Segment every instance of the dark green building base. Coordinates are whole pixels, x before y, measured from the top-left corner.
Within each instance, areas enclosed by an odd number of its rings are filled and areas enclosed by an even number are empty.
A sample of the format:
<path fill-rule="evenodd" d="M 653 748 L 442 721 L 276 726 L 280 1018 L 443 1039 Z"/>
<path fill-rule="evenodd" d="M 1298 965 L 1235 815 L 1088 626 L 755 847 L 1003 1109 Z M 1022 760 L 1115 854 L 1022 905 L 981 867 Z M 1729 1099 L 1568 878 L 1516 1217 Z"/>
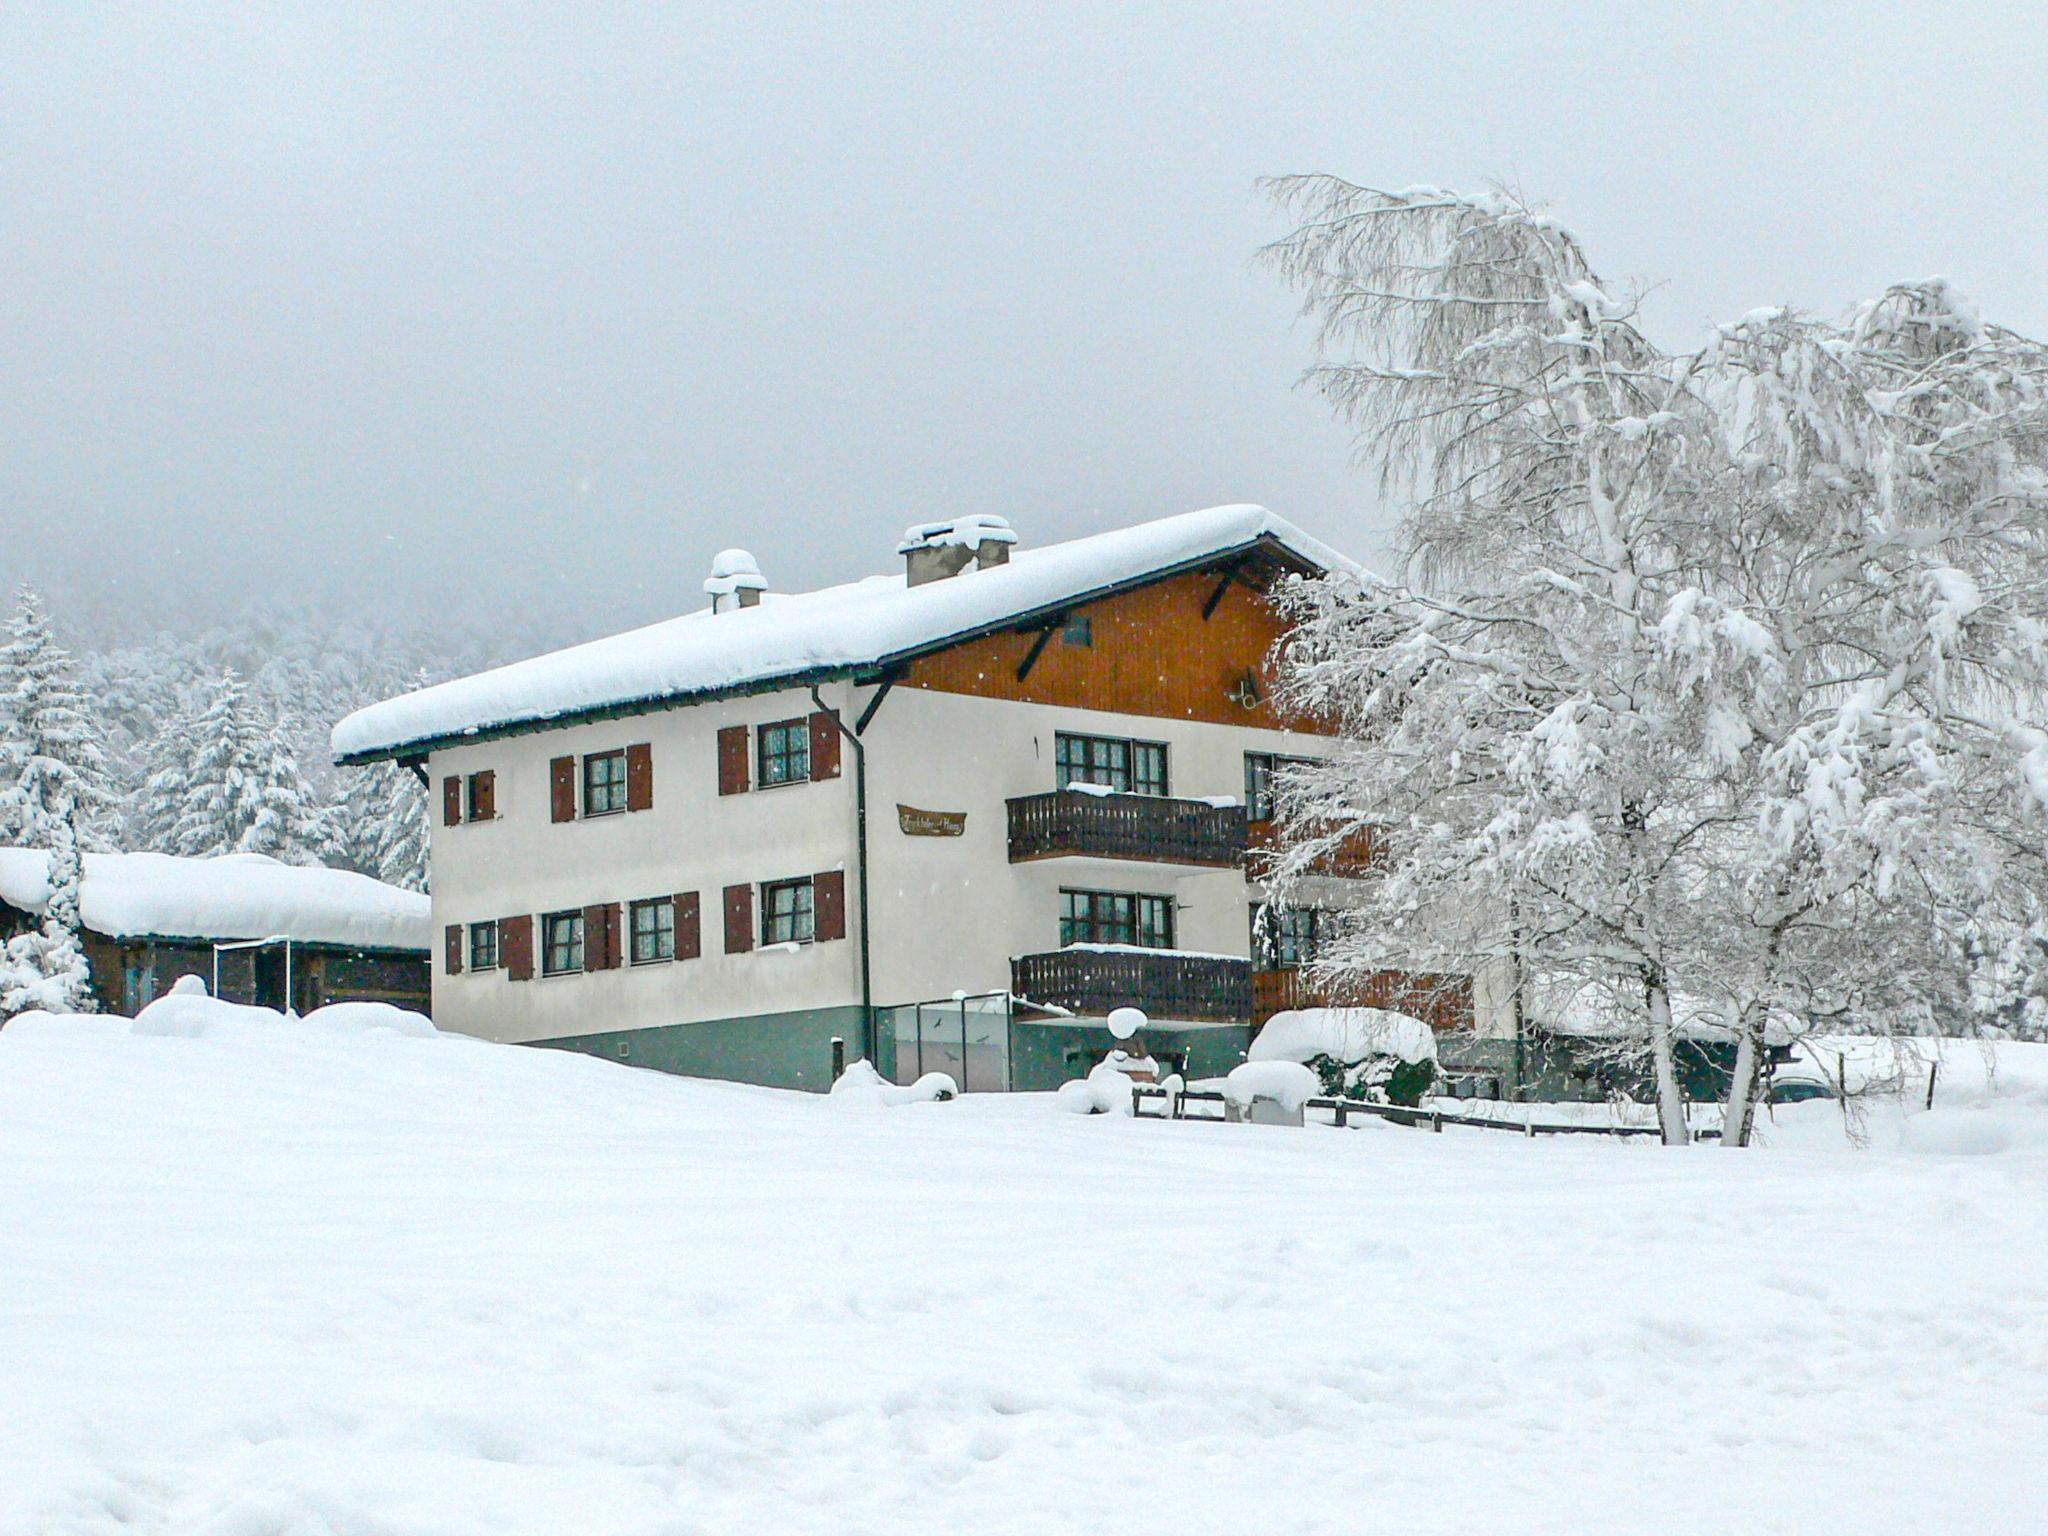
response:
<path fill-rule="evenodd" d="M 830 1087 L 833 1037 L 843 1039 L 848 1061 L 860 1056 L 864 1021 L 857 1005 L 579 1035 L 532 1042 L 539 1047 L 579 1051 L 613 1061 L 688 1076 L 821 1092 Z M 947 1071 L 969 1091 L 1048 1091 L 1086 1074 L 1115 1045 L 1103 1024 L 1009 1020 L 996 1031 L 1008 1044 L 976 1051 L 963 1075 L 960 1058 L 933 1047 L 924 1064 L 927 1069 Z M 1189 1077 L 1222 1076 L 1243 1061 L 1252 1032 L 1247 1026 L 1193 1029 L 1147 1028 L 1143 1042 L 1166 1070 L 1182 1061 Z M 901 1042 L 903 1071 L 897 1071 L 898 1044 L 891 1010 L 877 1009 L 881 1024 L 877 1068 L 899 1082 L 916 1076 L 915 1040 Z"/>
<path fill-rule="evenodd" d="M 823 1092 L 832 1082 L 832 1038 L 845 1039 L 848 1060 L 860 1055 L 862 1009 L 850 1006 L 707 1021 L 583 1035 L 531 1042 L 540 1047 L 578 1051 L 615 1061 L 681 1075 Z"/>

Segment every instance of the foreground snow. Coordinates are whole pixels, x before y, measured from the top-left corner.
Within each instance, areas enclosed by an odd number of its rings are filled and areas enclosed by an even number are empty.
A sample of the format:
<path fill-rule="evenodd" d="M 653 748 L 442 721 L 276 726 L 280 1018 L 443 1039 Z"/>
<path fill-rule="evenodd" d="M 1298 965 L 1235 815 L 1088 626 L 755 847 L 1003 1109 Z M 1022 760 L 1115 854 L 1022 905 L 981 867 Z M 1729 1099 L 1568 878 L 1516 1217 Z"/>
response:
<path fill-rule="evenodd" d="M 575 1055 L 343 1027 L 135 1035 L 124 1022 L 35 1021 L 0 1035 L 0 1531 L 409 1536 L 718 1532 L 1235 1530 L 1984 1532 L 2034 1529 L 2047 1492 L 2048 1358 L 2037 1305 L 2048 1242 L 2042 1139 L 2006 1134 L 1992 1157 L 1913 1152 L 1912 1115 L 1869 1121 L 1869 1151 L 1845 1149 L 1834 1104 L 1781 1109 L 1776 1147 L 1753 1155 L 1597 1140 L 1157 1123 L 1053 1113 L 1049 1097 L 916 1103 L 848 1115 L 827 1100 L 666 1078 Z M 1961 1080 L 1943 1117 L 2038 1125 L 2048 1071 L 2012 1047 L 1997 1109 Z"/>

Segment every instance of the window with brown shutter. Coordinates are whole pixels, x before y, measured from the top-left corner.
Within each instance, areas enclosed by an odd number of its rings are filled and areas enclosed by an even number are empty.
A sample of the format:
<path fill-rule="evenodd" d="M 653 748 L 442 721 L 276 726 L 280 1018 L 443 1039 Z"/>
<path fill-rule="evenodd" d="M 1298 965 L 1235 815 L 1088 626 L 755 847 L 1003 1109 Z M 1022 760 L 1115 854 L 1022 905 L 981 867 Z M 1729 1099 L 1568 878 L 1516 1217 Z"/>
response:
<path fill-rule="evenodd" d="M 572 822 L 576 816 L 576 760 L 572 755 L 550 759 L 551 821 L 555 823 Z"/>
<path fill-rule="evenodd" d="M 626 752 L 626 807 L 629 812 L 649 810 L 653 805 L 653 783 L 651 753 L 651 744 L 628 745 Z"/>
<path fill-rule="evenodd" d="M 453 826 L 461 822 L 461 780 L 459 776 L 449 775 L 443 779 L 443 815 L 444 825 Z"/>
<path fill-rule="evenodd" d="M 501 918 L 498 922 L 498 934 L 500 958 L 510 981 L 524 981 L 532 979 L 534 972 L 534 921 L 531 914 Z"/>
<path fill-rule="evenodd" d="M 700 902 L 699 893 L 693 892 L 677 893 L 674 898 L 675 926 L 675 957 L 678 961 L 699 958 L 702 952 Z"/>
<path fill-rule="evenodd" d="M 747 883 L 724 888 L 724 930 L 725 952 L 731 954 L 749 952 L 753 946 L 753 887 Z"/>
<path fill-rule="evenodd" d="M 814 896 L 814 939 L 820 942 L 846 938 L 845 875 L 843 869 L 817 873 L 813 878 Z"/>
<path fill-rule="evenodd" d="M 462 924 L 448 924 L 444 931 L 444 960 L 446 972 L 451 975 L 462 973 L 463 929 Z"/>
<path fill-rule="evenodd" d="M 722 727 L 717 734 L 718 772 L 718 791 L 721 796 L 747 792 L 749 788 L 749 730 L 745 725 Z"/>
<path fill-rule="evenodd" d="M 836 779 L 840 775 L 841 750 L 840 733 L 836 714 L 820 711 L 809 715 L 809 744 L 810 778 L 814 781 Z"/>
<path fill-rule="evenodd" d="M 472 821 L 487 821 L 495 818 L 495 770 L 480 770 L 470 776 L 468 782 L 468 819 Z"/>
<path fill-rule="evenodd" d="M 582 910 L 584 932 L 582 969 L 587 972 L 613 969 L 619 965 L 619 908 L 617 904 L 593 904 Z"/>

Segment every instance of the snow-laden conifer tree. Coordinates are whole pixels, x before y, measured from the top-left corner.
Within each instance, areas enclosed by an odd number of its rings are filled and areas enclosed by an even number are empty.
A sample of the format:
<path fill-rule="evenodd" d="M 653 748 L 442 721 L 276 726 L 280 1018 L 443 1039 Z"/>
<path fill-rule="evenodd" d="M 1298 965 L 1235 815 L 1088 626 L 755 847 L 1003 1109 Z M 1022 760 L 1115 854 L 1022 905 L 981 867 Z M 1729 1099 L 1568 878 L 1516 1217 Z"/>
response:
<path fill-rule="evenodd" d="M 190 721 L 188 746 L 173 747 L 152 782 L 167 796 L 175 795 L 178 809 L 169 834 L 170 851 L 192 857 L 234 852 L 262 853 L 289 863 L 318 864 L 330 839 L 327 816 L 301 771 L 283 721 L 267 717 L 240 676 L 230 667 L 212 685 L 206 702 Z"/>
<path fill-rule="evenodd" d="M 1284 785 L 1296 835 L 1279 872 L 1283 893 L 1335 845 L 1370 827 L 1385 865 L 1325 966 L 1336 974 L 1385 965 L 1455 974 L 1509 962 L 1544 1006 L 1560 994 L 1632 1024 L 1653 1059 L 1666 1139 L 1685 1134 L 1669 1056 L 1674 1008 L 1740 1039 L 1729 1142 L 1747 1139 L 1766 1021 L 1913 1028 L 1938 1013 L 2012 1002 L 2040 910 L 2041 811 L 2048 802 L 2043 491 L 2048 373 L 2040 346 L 1979 322 L 1936 283 L 1897 289 L 1838 328 L 1767 311 L 1726 329 L 1699 355 L 1663 356 L 1593 276 L 1572 237 L 1515 198 L 1416 191 L 1386 195 L 1315 177 L 1278 186 L 1305 223 L 1269 254 L 1306 292 L 1330 360 L 1313 375 L 1412 507 L 1401 529 L 1407 586 L 1341 577 L 1299 589 L 1287 694 L 1343 728 L 1340 757 Z"/>
<path fill-rule="evenodd" d="M 40 926 L 10 939 L 0 954 L 0 1017 L 34 1007 L 59 1011 L 89 1011 L 93 1007 L 80 912 L 83 850 L 98 845 L 97 825 L 110 802 L 105 761 L 68 654 L 54 642 L 39 596 L 24 586 L 0 651 L 0 843 L 43 850 L 48 854 L 48 897 Z"/>

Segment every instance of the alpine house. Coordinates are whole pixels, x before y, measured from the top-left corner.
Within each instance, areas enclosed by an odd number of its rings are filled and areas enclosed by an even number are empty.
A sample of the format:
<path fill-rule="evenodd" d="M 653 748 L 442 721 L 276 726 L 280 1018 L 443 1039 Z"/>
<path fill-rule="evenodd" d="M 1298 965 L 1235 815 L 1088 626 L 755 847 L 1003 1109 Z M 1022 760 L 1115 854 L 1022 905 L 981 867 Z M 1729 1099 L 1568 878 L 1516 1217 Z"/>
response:
<path fill-rule="evenodd" d="M 1266 671 L 1284 625 L 1267 596 L 1276 581 L 1349 566 L 1344 558 L 1260 507 L 1233 506 L 1190 513 L 1031 551 L 1000 518 L 969 517 L 910 528 L 898 572 L 798 596 L 774 593 L 746 551 L 724 551 L 704 584 L 710 604 L 683 617 L 439 685 L 363 709 L 338 723 L 331 744 L 342 765 L 396 758 L 427 777 L 433 802 L 434 1016 L 441 1029 L 584 1050 L 678 1072 L 805 1088 L 829 1083 L 836 1037 L 896 1078 L 945 1069 L 970 1089 L 1044 1087 L 1086 1069 L 1110 1042 L 1099 1021 L 1117 1005 L 1146 1010 L 1152 1051 L 1199 1073 L 1230 1068 L 1264 1015 L 1306 1003 L 1295 969 L 1314 943 L 1314 911 L 1261 914 L 1256 850 L 1269 827 L 1273 768 L 1326 749 L 1313 726 L 1280 718 Z M 1361 1001 L 1431 1010 L 1438 1024 L 1471 1022 L 1472 988 L 1388 975 Z"/>

